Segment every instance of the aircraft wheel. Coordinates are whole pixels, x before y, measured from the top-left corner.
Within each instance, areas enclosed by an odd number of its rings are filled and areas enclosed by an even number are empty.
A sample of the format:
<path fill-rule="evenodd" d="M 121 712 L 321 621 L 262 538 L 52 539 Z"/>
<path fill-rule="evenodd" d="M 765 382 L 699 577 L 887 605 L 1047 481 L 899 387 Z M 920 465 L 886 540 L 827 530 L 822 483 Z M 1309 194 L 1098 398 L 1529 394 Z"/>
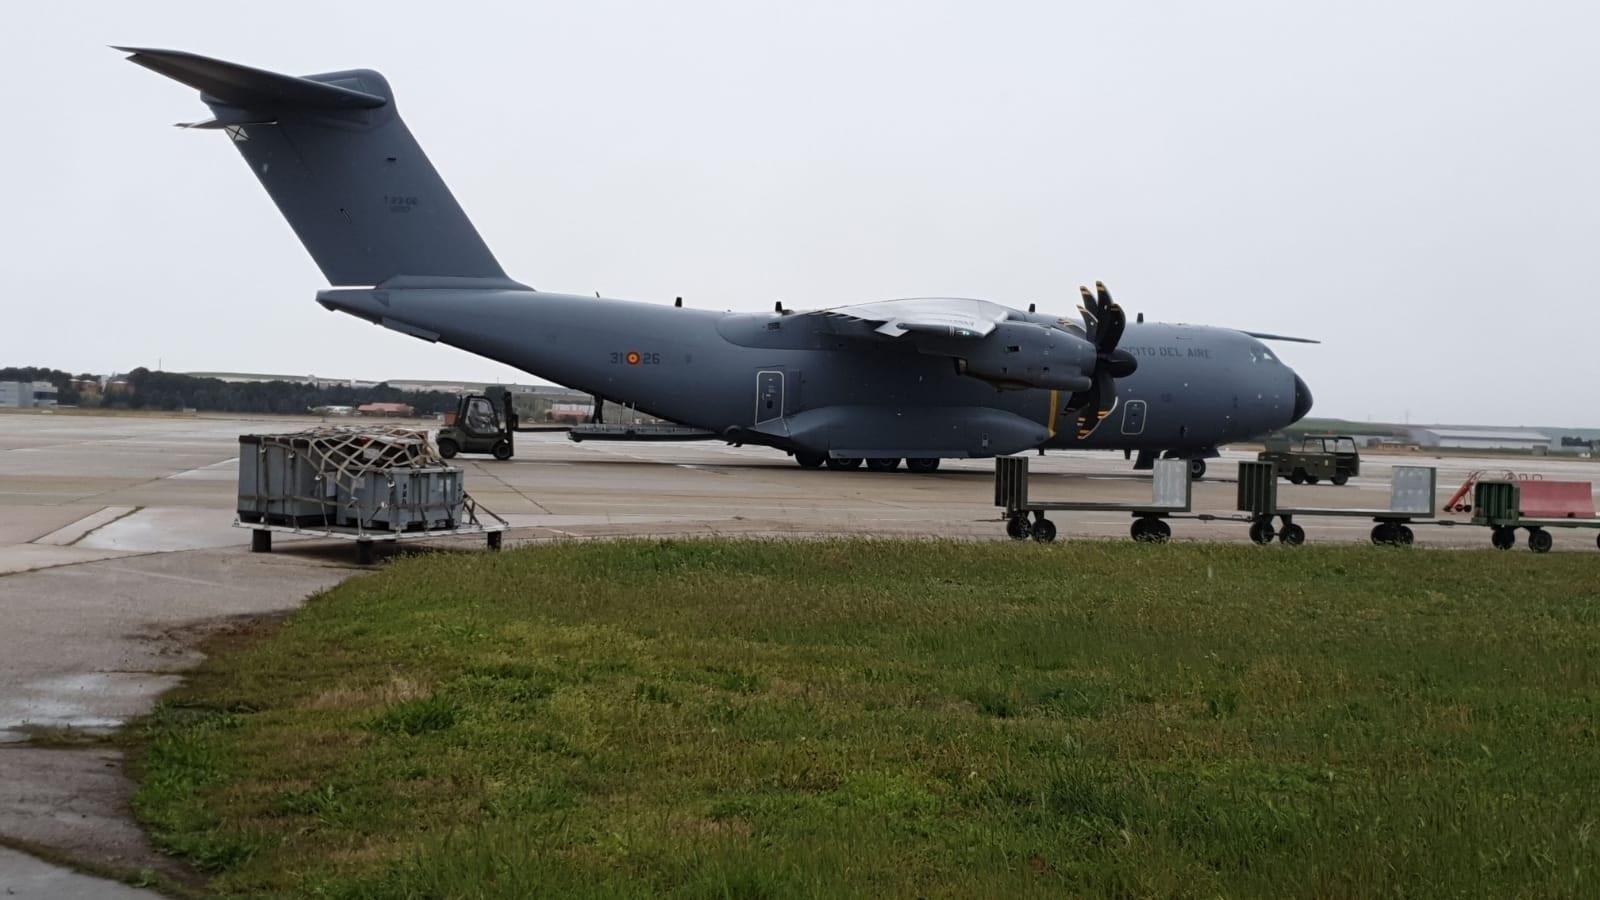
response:
<path fill-rule="evenodd" d="M 1249 533 L 1250 539 L 1255 543 L 1259 545 L 1264 545 L 1271 542 L 1275 535 L 1268 522 L 1259 521 L 1254 523 L 1250 526 Z"/>
<path fill-rule="evenodd" d="M 1293 523 L 1287 523 L 1279 533 L 1279 539 L 1283 544 L 1291 546 L 1297 546 L 1302 545 L 1305 541 L 1305 534 L 1304 530 L 1300 525 Z"/>
<path fill-rule="evenodd" d="M 508 441 L 503 440 L 496 443 L 493 447 L 491 452 L 495 459 L 503 461 L 511 458 L 513 454 L 513 445 Z"/>
<path fill-rule="evenodd" d="M 1295 468 L 1289 476 L 1289 480 L 1294 484 L 1299 485 L 1305 483 L 1306 475 L 1302 468 Z"/>
<path fill-rule="evenodd" d="M 940 465 L 940 458 L 911 458 L 906 460 L 906 465 L 908 470 L 914 473 L 926 474 L 937 471 Z"/>
<path fill-rule="evenodd" d="M 1492 529 L 1491 542 L 1496 549 L 1507 550 L 1513 548 L 1516 542 L 1515 528 L 1500 526 Z"/>
<path fill-rule="evenodd" d="M 1014 540 L 1021 541 L 1026 540 L 1031 534 L 1031 529 L 1026 515 L 1017 515 L 1009 517 L 1006 524 L 1006 534 Z"/>
<path fill-rule="evenodd" d="M 459 447 L 455 441 L 447 438 L 438 440 L 438 449 L 442 458 L 447 459 L 455 458 L 459 451 Z"/>
<path fill-rule="evenodd" d="M 829 457 L 826 461 L 826 465 L 829 469 L 838 470 L 845 470 L 854 469 L 860 467 L 863 461 L 861 458 Z"/>
<path fill-rule="evenodd" d="M 866 460 L 866 465 L 869 470 L 876 472 L 886 472 L 893 471 L 899 467 L 901 460 L 898 458 L 872 458 Z"/>
<path fill-rule="evenodd" d="M 823 454 L 818 454 L 802 452 L 797 452 L 793 455 L 796 461 L 801 467 L 808 469 L 817 469 L 822 467 L 828 458 Z"/>
<path fill-rule="evenodd" d="M 1206 460 L 1199 458 L 1194 458 L 1189 460 L 1188 466 L 1190 478 L 1195 481 L 1202 480 L 1206 474 L 1207 468 Z"/>
<path fill-rule="evenodd" d="M 1056 528 L 1050 519 L 1041 518 L 1032 523 L 1031 533 L 1034 540 L 1041 543 L 1048 543 L 1054 541 L 1056 536 Z"/>
<path fill-rule="evenodd" d="M 1534 553 L 1547 553 L 1553 548 L 1553 539 L 1550 533 L 1542 529 L 1536 529 L 1529 530 L 1528 541 L 1528 546 Z"/>
<path fill-rule="evenodd" d="M 1348 475 L 1342 474 L 1339 474 L 1332 476 L 1331 481 L 1336 486 L 1344 486 L 1348 481 Z"/>

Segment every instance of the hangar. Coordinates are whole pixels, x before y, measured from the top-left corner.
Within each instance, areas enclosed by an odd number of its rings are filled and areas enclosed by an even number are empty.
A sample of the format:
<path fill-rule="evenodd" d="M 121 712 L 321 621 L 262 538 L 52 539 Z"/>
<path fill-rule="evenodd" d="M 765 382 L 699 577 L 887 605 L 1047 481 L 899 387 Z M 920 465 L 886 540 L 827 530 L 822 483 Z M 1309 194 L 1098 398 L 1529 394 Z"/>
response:
<path fill-rule="evenodd" d="M 1539 431 L 1510 429 L 1473 429 L 1428 427 L 1412 429 L 1412 438 L 1419 446 L 1461 449 L 1518 450 L 1530 452 L 1550 449 L 1553 440 L 1550 436 Z"/>

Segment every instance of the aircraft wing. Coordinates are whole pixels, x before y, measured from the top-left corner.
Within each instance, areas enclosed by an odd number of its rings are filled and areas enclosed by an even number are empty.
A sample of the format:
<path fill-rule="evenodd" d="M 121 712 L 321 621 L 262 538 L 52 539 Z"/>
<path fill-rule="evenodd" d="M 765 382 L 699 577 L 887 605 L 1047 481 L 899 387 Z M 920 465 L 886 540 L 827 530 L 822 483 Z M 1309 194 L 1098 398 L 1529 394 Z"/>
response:
<path fill-rule="evenodd" d="M 964 298 L 908 298 L 845 306 L 807 312 L 801 315 L 851 319 L 876 325 L 875 332 L 892 338 L 914 333 L 973 339 L 986 337 L 1011 316 L 1013 310 L 993 302 Z"/>

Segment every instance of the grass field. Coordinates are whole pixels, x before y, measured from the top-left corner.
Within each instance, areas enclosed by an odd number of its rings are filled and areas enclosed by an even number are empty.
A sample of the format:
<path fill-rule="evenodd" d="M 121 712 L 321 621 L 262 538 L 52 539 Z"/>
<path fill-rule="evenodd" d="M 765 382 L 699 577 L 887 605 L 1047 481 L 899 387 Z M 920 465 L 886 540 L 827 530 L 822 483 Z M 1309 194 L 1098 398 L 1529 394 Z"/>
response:
<path fill-rule="evenodd" d="M 406 560 L 318 596 L 286 622 L 216 641 L 212 658 L 137 731 L 137 811 L 162 846 L 189 859 L 222 894 L 388 897 L 653 896 L 1595 896 L 1600 878 L 1600 562 L 1591 555 L 1075 542 L 1056 546 L 862 541 L 818 543 L 694 542 L 586 544 Z"/>

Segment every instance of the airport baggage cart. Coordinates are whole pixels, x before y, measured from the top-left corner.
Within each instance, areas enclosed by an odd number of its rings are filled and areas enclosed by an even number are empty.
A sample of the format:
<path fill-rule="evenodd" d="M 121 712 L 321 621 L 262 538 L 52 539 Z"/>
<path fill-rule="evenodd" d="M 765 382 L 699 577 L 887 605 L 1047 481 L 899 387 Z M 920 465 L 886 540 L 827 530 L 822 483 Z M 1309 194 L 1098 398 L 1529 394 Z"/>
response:
<path fill-rule="evenodd" d="M 1203 514 L 1191 515 L 1191 477 L 1187 459 L 1165 459 L 1155 461 L 1151 481 L 1152 499 L 1147 503 L 1128 503 L 1093 501 L 1033 501 L 1029 494 L 1029 459 L 1025 457 L 998 457 L 995 463 L 995 505 L 1003 508 L 1007 535 L 1016 540 L 1033 539 L 1040 542 L 1050 542 L 1056 538 L 1056 526 L 1045 514 L 1051 511 L 1105 511 L 1128 512 L 1134 517 L 1129 532 L 1135 541 L 1160 543 L 1170 540 L 1172 533 L 1168 518 L 1192 518 L 1206 520 L 1225 518 Z"/>
<path fill-rule="evenodd" d="M 1539 503 L 1530 506 L 1522 494 L 1531 485 L 1537 485 L 1536 492 L 1548 495 L 1556 494 L 1549 486 L 1563 483 L 1546 481 L 1536 482 L 1494 479 L 1476 481 L 1474 488 L 1472 524 L 1491 528 L 1491 543 L 1496 549 L 1509 550 L 1515 545 L 1517 528 L 1527 530 L 1527 546 L 1536 553 L 1550 552 L 1554 543 L 1550 530 L 1560 528 L 1597 530 L 1596 543 L 1600 547 L 1600 520 L 1594 517 L 1592 489 L 1586 482 L 1571 483 L 1582 487 L 1582 498 L 1570 490 L 1563 492 L 1570 495 L 1562 502 L 1552 504 L 1552 498 L 1542 496 Z M 1542 508 L 1546 510 L 1556 509 L 1568 512 L 1562 517 L 1524 515 L 1525 510 Z"/>
<path fill-rule="evenodd" d="M 1410 545 L 1415 540 L 1410 524 L 1426 520 L 1432 523 L 1435 513 L 1436 470 L 1432 467 L 1414 466 L 1394 466 L 1391 481 L 1388 509 L 1324 507 L 1285 507 L 1278 503 L 1277 466 L 1271 461 L 1239 462 L 1237 508 L 1251 519 L 1250 538 L 1257 544 L 1269 544 L 1275 539 L 1289 545 L 1299 545 L 1305 542 L 1305 529 L 1293 520 L 1298 516 L 1319 516 L 1369 518 L 1376 522 L 1370 535 L 1373 544 Z M 1275 518 L 1281 522 L 1281 528 L 1272 527 Z"/>

